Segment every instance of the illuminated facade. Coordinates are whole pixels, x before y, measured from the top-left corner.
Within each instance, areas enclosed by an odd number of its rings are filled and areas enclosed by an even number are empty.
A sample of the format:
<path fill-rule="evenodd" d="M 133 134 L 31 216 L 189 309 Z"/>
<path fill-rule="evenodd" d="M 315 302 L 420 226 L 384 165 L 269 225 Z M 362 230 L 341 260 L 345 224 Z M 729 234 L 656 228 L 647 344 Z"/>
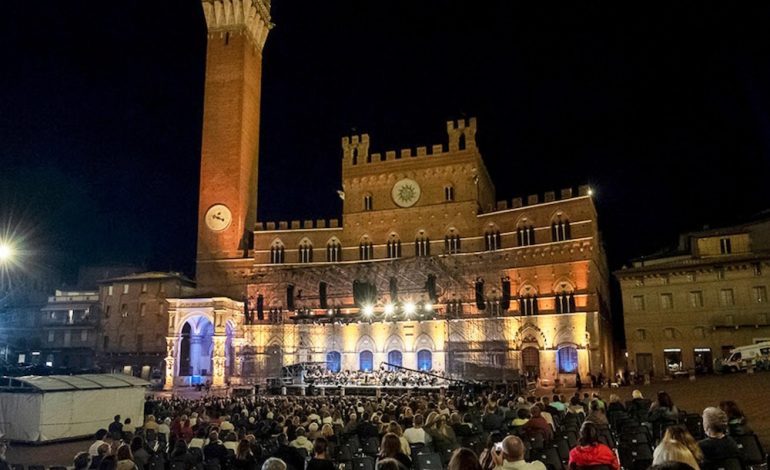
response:
<path fill-rule="evenodd" d="M 634 261 L 632 265 L 616 272 L 622 291 L 629 370 L 661 376 L 690 371 L 711 372 L 714 361 L 727 356 L 732 348 L 770 340 L 770 311 L 767 292 L 770 287 L 770 220 L 765 219 L 739 225 L 684 234 L 676 250 Z"/>
<path fill-rule="evenodd" d="M 613 347 L 608 304 L 608 273 L 592 193 L 585 187 L 497 202 L 494 184 L 476 147 L 476 119 L 447 122 L 447 143 L 380 153 L 370 152 L 370 137 L 365 134 L 342 138 L 343 219 L 248 223 L 256 212 L 239 198 L 256 192 L 256 130 L 261 53 L 269 23 L 269 3 L 256 0 L 203 2 L 209 29 L 198 245 L 198 299 L 169 299 L 169 328 L 167 340 L 166 387 L 208 379 L 214 384 L 259 381 L 279 373 L 281 365 L 305 361 L 324 361 L 333 369 L 367 370 L 388 362 L 419 369 L 446 370 L 459 376 L 486 378 L 492 370 L 498 379 L 516 369 L 551 380 L 574 381 L 575 374 L 613 372 Z M 227 95 L 234 83 L 223 78 L 235 79 L 244 93 L 242 101 Z M 244 105 L 257 107 L 246 113 Z"/>

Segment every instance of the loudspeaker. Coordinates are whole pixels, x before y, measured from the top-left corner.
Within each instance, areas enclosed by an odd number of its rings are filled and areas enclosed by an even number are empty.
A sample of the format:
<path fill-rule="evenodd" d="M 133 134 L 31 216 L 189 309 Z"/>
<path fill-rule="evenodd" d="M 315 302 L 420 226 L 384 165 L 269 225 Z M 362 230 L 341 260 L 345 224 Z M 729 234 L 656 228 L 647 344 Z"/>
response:
<path fill-rule="evenodd" d="M 432 274 L 429 274 L 426 283 L 426 290 L 429 298 L 431 302 L 435 303 L 438 301 L 436 291 L 436 276 Z"/>
<path fill-rule="evenodd" d="M 287 310 L 292 311 L 294 311 L 294 285 L 290 283 L 287 287 L 286 294 L 286 300 Z"/>
<path fill-rule="evenodd" d="M 262 294 L 257 295 L 257 303 L 256 307 L 257 311 L 257 317 L 259 321 L 265 320 L 264 319 L 264 298 Z"/>
<path fill-rule="evenodd" d="M 476 306 L 478 310 L 485 310 L 486 306 L 485 304 L 484 291 L 484 280 L 480 278 L 475 281 L 475 300 Z"/>
<path fill-rule="evenodd" d="M 397 279 L 394 277 L 390 277 L 389 284 L 390 299 L 392 303 L 394 303 L 398 301 L 398 286 Z"/>
<path fill-rule="evenodd" d="M 324 310 L 328 308 L 327 295 L 327 283 L 322 281 L 319 284 L 319 290 L 320 308 Z"/>
<path fill-rule="evenodd" d="M 502 283 L 502 294 L 501 307 L 503 310 L 507 310 L 510 308 L 511 292 L 511 284 L 509 278 L 503 278 Z"/>

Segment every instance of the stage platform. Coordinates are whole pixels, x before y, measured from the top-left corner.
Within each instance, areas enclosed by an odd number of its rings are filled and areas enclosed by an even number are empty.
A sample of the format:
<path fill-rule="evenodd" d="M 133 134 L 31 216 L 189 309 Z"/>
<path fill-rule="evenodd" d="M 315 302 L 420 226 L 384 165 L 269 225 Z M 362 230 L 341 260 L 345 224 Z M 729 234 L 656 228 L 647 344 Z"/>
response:
<path fill-rule="evenodd" d="M 449 389 L 450 385 L 425 386 L 417 385 L 407 386 L 385 385 L 312 385 L 304 384 L 302 385 L 286 385 L 282 387 L 272 387 L 268 389 L 269 393 L 275 395 L 297 395 L 306 396 L 310 395 L 319 396 L 379 396 L 385 394 L 403 394 L 408 392 L 417 393 L 435 393 L 445 391 Z"/>

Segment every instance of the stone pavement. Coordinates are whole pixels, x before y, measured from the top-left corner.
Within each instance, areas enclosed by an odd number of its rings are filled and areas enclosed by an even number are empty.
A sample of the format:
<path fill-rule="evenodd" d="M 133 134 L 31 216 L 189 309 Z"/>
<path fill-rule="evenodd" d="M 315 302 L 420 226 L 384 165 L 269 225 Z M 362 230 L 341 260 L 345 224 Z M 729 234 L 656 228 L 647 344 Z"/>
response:
<path fill-rule="evenodd" d="M 665 390 L 671 395 L 674 402 L 679 408 L 688 412 L 699 413 L 707 406 L 717 406 L 721 400 L 732 399 L 742 408 L 749 419 L 748 423 L 758 435 L 765 450 L 770 450 L 770 371 L 751 375 L 743 374 L 698 377 L 696 381 L 692 382 L 685 378 L 668 381 L 655 382 L 651 385 L 638 387 L 647 398 L 654 398 L 658 391 Z M 80 441 L 33 446 L 29 445 L 11 445 L 7 455 L 10 463 L 53 465 L 72 465 L 72 459 L 77 452 L 87 450 L 92 440 Z M 612 392 L 618 394 L 624 402 L 631 398 L 632 387 L 623 387 L 618 389 L 602 389 L 598 391 L 606 400 Z M 573 392 L 564 389 L 565 394 Z"/>

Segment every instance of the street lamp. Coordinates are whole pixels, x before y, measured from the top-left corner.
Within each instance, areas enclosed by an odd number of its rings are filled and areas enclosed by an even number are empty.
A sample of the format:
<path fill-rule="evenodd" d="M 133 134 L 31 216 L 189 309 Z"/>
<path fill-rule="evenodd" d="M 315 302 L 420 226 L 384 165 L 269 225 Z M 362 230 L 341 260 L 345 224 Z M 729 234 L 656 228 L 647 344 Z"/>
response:
<path fill-rule="evenodd" d="M 15 253 L 15 251 L 12 245 L 6 242 L 0 242 L 0 264 L 4 264 L 13 260 Z"/>

